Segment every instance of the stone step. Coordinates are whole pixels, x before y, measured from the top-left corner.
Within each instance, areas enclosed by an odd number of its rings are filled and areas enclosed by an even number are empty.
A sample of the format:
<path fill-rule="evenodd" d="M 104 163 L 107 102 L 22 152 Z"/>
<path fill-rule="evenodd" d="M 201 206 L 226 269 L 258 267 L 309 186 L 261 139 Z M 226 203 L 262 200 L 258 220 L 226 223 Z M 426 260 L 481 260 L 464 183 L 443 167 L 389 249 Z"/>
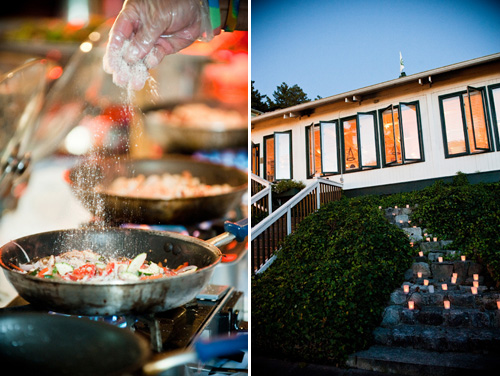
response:
<path fill-rule="evenodd" d="M 444 307 L 444 300 L 449 300 L 451 308 L 463 307 L 466 308 L 474 308 L 480 310 L 487 310 L 498 311 L 498 301 L 500 301 L 500 292 L 496 291 L 486 291 L 485 286 L 479 286 L 477 294 L 472 294 L 471 287 L 466 286 L 452 287 L 448 286 L 448 290 L 443 290 L 441 285 L 434 287 L 434 292 L 430 293 L 429 286 L 413 286 L 409 288 L 409 293 L 405 293 L 402 288 L 395 290 L 390 296 L 389 305 L 398 305 L 408 307 L 408 301 L 413 300 L 416 308 L 422 308 L 428 306 Z"/>
<path fill-rule="evenodd" d="M 482 375 L 487 376 L 499 374 L 500 364 L 500 356 L 497 354 L 490 355 L 441 352 L 432 352 L 424 350 L 414 349 L 403 347 L 373 346 L 366 350 L 358 352 L 349 356 L 347 363 L 349 367 L 370 371 L 409 376 L 459 376 Z"/>
<path fill-rule="evenodd" d="M 500 310 L 486 310 L 482 311 L 474 308 L 451 307 L 451 309 L 445 309 L 442 307 L 424 307 L 411 310 L 402 306 L 390 306 L 385 309 L 381 326 L 388 328 L 396 326 L 400 324 L 416 325 L 439 326 L 474 328 L 500 328 Z"/>
<path fill-rule="evenodd" d="M 458 327 L 460 328 L 438 326 L 408 325 L 404 324 L 388 328 L 379 327 L 373 332 L 376 345 L 399 347 L 404 347 L 442 352 L 453 352 L 495 354 L 500 354 L 500 329 L 494 328 L 470 328 Z"/>

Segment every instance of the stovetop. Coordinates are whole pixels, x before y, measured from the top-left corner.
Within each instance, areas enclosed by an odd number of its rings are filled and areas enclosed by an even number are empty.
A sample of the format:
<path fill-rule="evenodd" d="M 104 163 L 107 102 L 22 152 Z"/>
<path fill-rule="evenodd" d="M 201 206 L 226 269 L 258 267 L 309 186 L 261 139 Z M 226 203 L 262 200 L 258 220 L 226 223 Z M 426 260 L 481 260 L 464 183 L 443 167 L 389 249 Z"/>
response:
<path fill-rule="evenodd" d="M 145 338 L 150 344 L 152 351 L 159 354 L 174 350 L 188 348 L 199 338 L 209 339 L 216 336 L 228 335 L 234 332 L 247 330 L 247 323 L 241 319 L 240 313 L 243 309 L 243 294 L 231 287 L 219 285 L 208 285 L 196 298 L 183 306 L 165 312 L 137 315 L 111 316 L 77 316 L 81 318 L 103 322 L 134 332 Z M 0 313 L 21 312 L 48 312 L 46 310 L 30 304 L 20 297 L 16 297 L 7 307 L 0 309 Z M 50 311 L 48 313 L 58 315 L 66 314 Z"/>

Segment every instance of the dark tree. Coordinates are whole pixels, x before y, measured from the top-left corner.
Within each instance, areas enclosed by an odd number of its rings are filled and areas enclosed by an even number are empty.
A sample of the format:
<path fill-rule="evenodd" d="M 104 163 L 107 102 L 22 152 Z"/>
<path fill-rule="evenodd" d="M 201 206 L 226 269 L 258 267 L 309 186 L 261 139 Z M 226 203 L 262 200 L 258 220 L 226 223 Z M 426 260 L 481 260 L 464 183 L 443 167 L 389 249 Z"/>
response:
<path fill-rule="evenodd" d="M 290 87 L 284 82 L 274 91 L 273 96 L 274 100 L 268 99 L 268 104 L 269 110 L 281 109 L 293 106 L 299 104 L 304 103 L 310 101 L 306 93 L 296 84 Z"/>
<path fill-rule="evenodd" d="M 269 108 L 267 103 L 269 99 L 266 95 L 261 94 L 254 86 L 255 81 L 251 80 L 251 108 L 258 111 L 265 112 L 269 111 Z"/>

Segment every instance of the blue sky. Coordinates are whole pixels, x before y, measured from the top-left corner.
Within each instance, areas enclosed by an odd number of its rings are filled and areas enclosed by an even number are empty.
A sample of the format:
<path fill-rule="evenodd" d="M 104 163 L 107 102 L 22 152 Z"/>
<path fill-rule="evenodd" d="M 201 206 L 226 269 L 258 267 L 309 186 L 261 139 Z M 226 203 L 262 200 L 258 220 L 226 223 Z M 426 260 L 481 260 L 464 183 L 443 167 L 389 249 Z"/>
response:
<path fill-rule="evenodd" d="M 251 77 L 260 93 L 270 96 L 283 81 L 290 85 L 298 84 L 311 100 L 317 96 L 326 97 L 390 80 L 399 77 L 399 54 L 401 50 L 405 67 L 404 71 L 408 75 L 500 52 L 500 0 L 455 1 L 443 0 L 344 0 L 251 0 Z"/>

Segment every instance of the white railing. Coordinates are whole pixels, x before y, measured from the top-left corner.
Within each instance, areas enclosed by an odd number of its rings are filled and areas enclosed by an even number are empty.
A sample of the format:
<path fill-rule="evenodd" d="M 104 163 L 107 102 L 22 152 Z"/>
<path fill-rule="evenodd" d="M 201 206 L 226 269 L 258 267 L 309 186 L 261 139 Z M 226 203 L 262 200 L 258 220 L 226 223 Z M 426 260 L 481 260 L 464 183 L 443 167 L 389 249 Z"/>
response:
<path fill-rule="evenodd" d="M 252 192 L 252 196 L 250 200 L 253 215 L 257 214 L 269 216 L 273 212 L 272 195 L 272 187 L 271 183 L 264 179 L 252 173 L 251 176 Z M 255 194 L 254 191 L 259 191 Z"/>
<path fill-rule="evenodd" d="M 342 184 L 323 178 L 316 178 L 291 199 L 265 218 L 251 229 L 252 255 L 252 271 L 256 273 L 265 269 L 268 262 L 272 262 L 274 253 L 278 248 L 280 242 L 287 236 L 292 233 L 298 224 L 306 217 L 320 208 L 322 204 L 332 201 L 339 200 L 341 196 Z"/>

